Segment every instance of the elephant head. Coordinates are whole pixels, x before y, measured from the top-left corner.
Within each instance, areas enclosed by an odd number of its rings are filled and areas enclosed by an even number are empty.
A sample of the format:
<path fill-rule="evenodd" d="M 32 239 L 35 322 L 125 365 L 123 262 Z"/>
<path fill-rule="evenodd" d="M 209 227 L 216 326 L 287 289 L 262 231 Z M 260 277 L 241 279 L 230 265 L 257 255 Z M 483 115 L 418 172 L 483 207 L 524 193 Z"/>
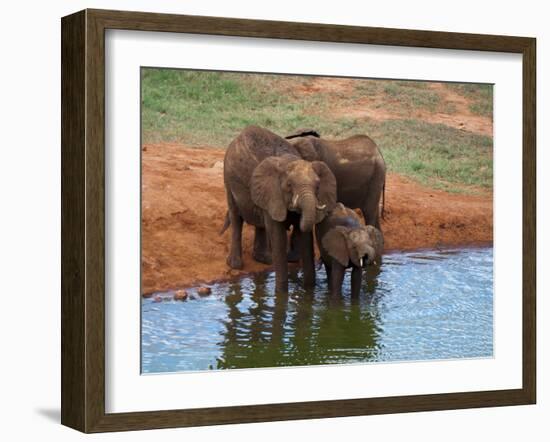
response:
<path fill-rule="evenodd" d="M 318 161 L 309 162 L 292 155 L 265 158 L 254 170 L 251 180 L 251 194 L 254 204 L 267 211 L 272 220 L 283 222 L 286 218 L 288 210 L 300 213 L 300 229 L 304 232 L 310 232 L 315 224 L 321 221 L 334 207 L 336 203 L 336 179 L 326 164 Z"/>
<path fill-rule="evenodd" d="M 299 153 L 304 160 L 311 161 L 316 161 L 320 159 L 315 139 L 320 138 L 320 136 L 318 132 L 312 129 L 298 129 L 297 131 L 285 137 Z"/>
<path fill-rule="evenodd" d="M 373 226 L 350 227 L 346 226 L 338 225 L 329 230 L 322 239 L 322 245 L 329 255 L 338 261 L 342 266 L 348 266 L 350 260 L 355 267 L 362 267 L 366 264 L 370 264 L 376 261 L 381 255 L 383 247 L 383 238 L 381 232 Z"/>

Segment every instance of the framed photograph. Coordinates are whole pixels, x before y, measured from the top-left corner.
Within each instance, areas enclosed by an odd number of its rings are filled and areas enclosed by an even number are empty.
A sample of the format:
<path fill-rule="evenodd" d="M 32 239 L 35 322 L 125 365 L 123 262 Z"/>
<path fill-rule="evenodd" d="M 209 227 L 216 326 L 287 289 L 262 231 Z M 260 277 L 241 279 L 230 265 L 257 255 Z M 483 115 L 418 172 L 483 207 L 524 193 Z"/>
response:
<path fill-rule="evenodd" d="M 62 18 L 62 423 L 84 433 L 529 404 L 536 401 L 535 291 L 536 245 L 535 72 L 536 43 L 534 38 L 97 10 L 87 10 Z"/>

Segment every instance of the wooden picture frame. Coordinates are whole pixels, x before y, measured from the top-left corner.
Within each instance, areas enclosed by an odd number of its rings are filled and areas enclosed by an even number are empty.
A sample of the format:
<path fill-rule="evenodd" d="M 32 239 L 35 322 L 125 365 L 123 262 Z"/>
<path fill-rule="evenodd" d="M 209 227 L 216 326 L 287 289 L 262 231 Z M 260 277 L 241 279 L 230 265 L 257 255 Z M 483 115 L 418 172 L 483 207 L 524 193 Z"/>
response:
<path fill-rule="evenodd" d="M 98 432 L 316 418 L 528 404 L 535 404 L 536 396 L 536 151 L 536 42 L 534 38 L 315 24 L 99 10 L 84 10 L 62 19 L 62 327 L 62 424 L 84 432 Z M 105 412 L 105 79 L 105 29 L 154 31 L 298 40 L 517 53 L 523 56 L 523 372 L 522 389 L 483 391 L 258 405 L 109 414 Z"/>

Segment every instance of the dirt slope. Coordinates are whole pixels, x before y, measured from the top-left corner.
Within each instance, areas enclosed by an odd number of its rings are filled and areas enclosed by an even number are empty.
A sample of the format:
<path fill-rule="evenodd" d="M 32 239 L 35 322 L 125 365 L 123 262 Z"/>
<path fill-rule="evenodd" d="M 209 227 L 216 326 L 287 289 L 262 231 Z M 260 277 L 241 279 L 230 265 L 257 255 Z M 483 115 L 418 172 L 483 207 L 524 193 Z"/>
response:
<path fill-rule="evenodd" d="M 142 197 L 142 293 L 146 294 L 229 277 L 240 273 L 228 268 L 225 262 L 228 250 L 229 233 L 217 234 L 223 224 L 226 208 L 226 202 L 223 184 L 223 160 L 224 150 L 211 148 L 196 149 L 174 144 L 150 144 L 143 147 Z M 486 193 L 479 196 L 452 194 L 423 187 L 403 177 L 390 174 L 387 181 L 386 194 L 386 219 L 382 222 L 387 249 L 407 249 L 445 245 L 461 245 L 491 242 L 493 225 L 492 194 Z M 267 267 L 252 260 L 251 253 L 253 228 L 245 225 L 244 238 L 244 272 L 258 271 Z"/>
<path fill-rule="evenodd" d="M 348 102 L 343 106 L 339 104 L 341 96 L 351 96 L 357 83 L 356 79 L 316 77 L 309 84 L 289 91 L 297 97 L 319 93 L 330 94 L 333 98 L 334 105 L 332 112 L 334 116 L 356 118 L 368 118 L 378 121 L 383 121 L 397 119 L 418 119 L 428 123 L 442 124 L 457 129 L 488 136 L 493 136 L 493 123 L 491 117 L 473 114 L 469 108 L 470 102 L 467 98 L 446 87 L 444 83 L 433 82 L 429 84 L 429 88 L 438 94 L 442 102 L 452 105 L 454 110 L 450 112 L 441 112 L 431 111 L 418 107 L 406 115 L 398 111 L 400 105 L 399 98 L 392 98 L 383 93 L 365 96 L 356 100 L 352 103 Z M 392 110 L 392 104 L 396 109 Z"/>

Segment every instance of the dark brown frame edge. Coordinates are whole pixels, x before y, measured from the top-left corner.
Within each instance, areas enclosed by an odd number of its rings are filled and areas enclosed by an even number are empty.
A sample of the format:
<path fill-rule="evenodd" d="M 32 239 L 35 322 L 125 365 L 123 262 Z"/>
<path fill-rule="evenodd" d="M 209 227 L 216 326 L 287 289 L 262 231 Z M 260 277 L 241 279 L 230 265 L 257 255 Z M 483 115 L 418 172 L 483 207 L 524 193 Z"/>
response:
<path fill-rule="evenodd" d="M 99 432 L 331 417 L 529 404 L 536 402 L 536 90 L 536 42 L 533 38 L 286 22 L 100 10 L 84 10 L 62 19 L 62 279 L 62 390 L 61 423 L 84 432 Z M 293 403 L 109 414 L 105 414 L 105 342 L 104 199 L 105 195 L 104 54 L 105 29 L 118 29 L 356 43 L 416 47 L 520 53 L 523 58 L 523 385 L 521 389 Z"/>

